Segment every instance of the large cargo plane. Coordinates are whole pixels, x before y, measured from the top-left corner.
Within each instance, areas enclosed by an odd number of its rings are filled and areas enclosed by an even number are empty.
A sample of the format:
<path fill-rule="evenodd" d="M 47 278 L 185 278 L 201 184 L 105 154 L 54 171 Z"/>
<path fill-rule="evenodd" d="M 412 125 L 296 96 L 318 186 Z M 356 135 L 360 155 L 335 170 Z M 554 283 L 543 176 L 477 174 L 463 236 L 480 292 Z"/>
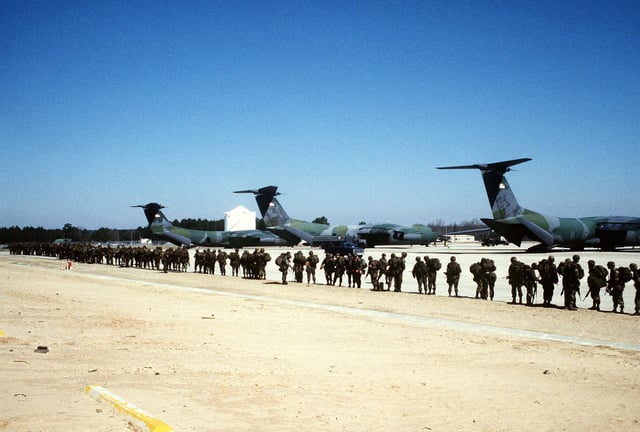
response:
<path fill-rule="evenodd" d="M 493 163 L 440 167 L 436 169 L 480 169 L 493 215 L 493 219 L 485 218 L 481 219 L 485 224 L 510 242 L 519 246 L 524 239 L 540 242 L 530 251 L 546 250 L 556 247 L 565 247 L 573 249 L 581 249 L 585 247 L 593 247 L 608 250 L 613 250 L 618 247 L 640 245 L 640 217 L 618 216 L 600 216 L 573 218 L 561 217 L 546 215 L 521 207 L 509 185 L 504 174 L 510 171 L 510 167 L 531 160 L 530 157 Z"/>

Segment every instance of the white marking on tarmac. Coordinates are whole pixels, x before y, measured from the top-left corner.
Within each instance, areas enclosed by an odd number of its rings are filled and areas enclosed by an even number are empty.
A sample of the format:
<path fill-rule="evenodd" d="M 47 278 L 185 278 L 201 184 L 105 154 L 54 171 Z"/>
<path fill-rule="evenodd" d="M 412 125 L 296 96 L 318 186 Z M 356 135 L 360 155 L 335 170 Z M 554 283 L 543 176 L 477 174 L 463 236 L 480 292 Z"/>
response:
<path fill-rule="evenodd" d="M 258 295 L 237 293 L 210 289 L 189 287 L 148 281 L 144 281 L 144 285 L 149 285 L 183 291 L 205 294 L 213 294 L 245 299 L 278 303 L 288 305 L 328 311 L 345 314 L 387 319 L 395 321 L 404 322 L 425 326 L 477 332 L 483 332 L 506 336 L 567 343 L 594 347 L 601 346 L 630 351 L 640 352 L 640 345 L 628 343 L 584 338 L 532 330 L 519 329 L 447 319 L 388 312 L 350 307 L 308 302 Z M 142 281 L 111 276 L 82 274 L 82 276 L 108 280 L 138 283 Z"/>

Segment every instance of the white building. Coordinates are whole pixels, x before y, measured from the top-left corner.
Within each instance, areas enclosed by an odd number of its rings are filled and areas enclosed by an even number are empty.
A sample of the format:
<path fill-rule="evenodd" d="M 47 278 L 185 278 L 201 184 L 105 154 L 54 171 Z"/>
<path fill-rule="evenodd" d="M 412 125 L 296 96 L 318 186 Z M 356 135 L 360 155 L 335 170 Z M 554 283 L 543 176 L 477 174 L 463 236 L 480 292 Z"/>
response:
<path fill-rule="evenodd" d="M 241 205 L 229 211 L 224 213 L 224 227 L 225 231 L 256 230 L 256 212 L 251 211 Z"/>

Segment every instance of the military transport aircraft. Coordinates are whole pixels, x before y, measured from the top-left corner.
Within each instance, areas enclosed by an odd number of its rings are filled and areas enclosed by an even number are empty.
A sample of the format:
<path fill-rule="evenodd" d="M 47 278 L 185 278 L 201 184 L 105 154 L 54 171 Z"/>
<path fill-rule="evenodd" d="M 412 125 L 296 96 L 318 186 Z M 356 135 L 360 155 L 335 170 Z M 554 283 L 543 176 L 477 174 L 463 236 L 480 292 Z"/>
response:
<path fill-rule="evenodd" d="M 391 224 L 342 225 L 334 226 L 291 219 L 275 197 L 279 194 L 276 186 L 269 186 L 254 190 L 235 191 L 235 193 L 253 193 L 264 221 L 269 230 L 275 232 L 291 241 L 298 238 L 312 245 L 322 246 L 326 244 L 334 244 L 338 241 L 350 242 L 368 247 L 373 247 L 379 245 L 410 245 L 414 244 L 427 245 L 437 240 L 438 234 L 428 226 L 417 224 L 409 227 Z"/>
<path fill-rule="evenodd" d="M 480 169 L 493 214 L 493 219 L 485 218 L 481 219 L 486 225 L 504 237 L 510 242 L 519 246 L 524 238 L 540 242 L 528 251 L 548 250 L 554 247 L 565 247 L 573 249 L 581 249 L 585 247 L 595 247 L 610 251 L 620 246 L 640 245 L 640 217 L 602 216 L 575 218 L 568 218 L 545 215 L 526 209 L 520 206 L 504 175 L 512 166 L 532 160 L 528 158 L 491 163 L 459 166 L 437 167 L 437 169 Z"/>
<path fill-rule="evenodd" d="M 188 229 L 175 226 L 165 217 L 161 210 L 165 206 L 155 203 L 149 203 L 145 205 L 138 205 L 132 207 L 140 207 L 143 209 L 153 234 L 158 237 L 177 245 L 189 247 L 198 245 L 202 246 L 221 247 L 230 247 L 291 245 L 281 237 L 269 231 L 253 230 L 227 231 L 208 231 Z"/>

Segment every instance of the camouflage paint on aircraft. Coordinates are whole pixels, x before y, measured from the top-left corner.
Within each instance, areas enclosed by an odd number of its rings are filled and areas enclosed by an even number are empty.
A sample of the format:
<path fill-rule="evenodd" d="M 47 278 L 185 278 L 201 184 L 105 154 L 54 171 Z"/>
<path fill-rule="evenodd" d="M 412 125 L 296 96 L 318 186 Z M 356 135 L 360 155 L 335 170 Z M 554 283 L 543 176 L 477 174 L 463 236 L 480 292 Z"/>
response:
<path fill-rule="evenodd" d="M 164 207 L 156 203 L 150 203 L 133 207 L 142 207 L 152 232 L 157 237 L 166 240 L 176 245 L 190 247 L 195 245 L 217 247 L 225 247 L 234 248 L 239 247 L 285 245 L 291 245 L 286 240 L 274 233 L 268 231 L 254 230 L 226 231 L 209 231 L 188 229 L 175 226 L 169 222 L 161 210 Z"/>
<path fill-rule="evenodd" d="M 312 245 L 319 245 L 341 241 L 364 244 L 368 247 L 373 247 L 377 245 L 407 245 L 416 244 L 427 245 L 438 238 L 437 233 L 427 226 L 417 224 L 410 227 L 392 224 L 344 225 L 334 226 L 308 222 L 290 218 L 280 203 L 275 197 L 279 194 L 276 186 L 269 186 L 254 190 L 235 191 L 237 193 L 253 193 L 266 226 L 271 230 L 282 235 L 289 235 L 305 241 Z"/>
<path fill-rule="evenodd" d="M 640 244 L 640 218 L 624 216 L 604 216 L 569 218 L 545 215 L 523 208 L 519 204 L 504 175 L 514 165 L 529 161 L 530 157 L 493 163 L 443 167 L 437 169 L 480 169 L 494 219 L 485 218 L 481 219 L 486 225 L 504 237 L 510 242 L 519 246 L 524 239 L 541 242 L 532 250 L 547 249 L 557 246 L 578 249 L 586 247 L 594 247 L 610 250 L 620 247 Z"/>

